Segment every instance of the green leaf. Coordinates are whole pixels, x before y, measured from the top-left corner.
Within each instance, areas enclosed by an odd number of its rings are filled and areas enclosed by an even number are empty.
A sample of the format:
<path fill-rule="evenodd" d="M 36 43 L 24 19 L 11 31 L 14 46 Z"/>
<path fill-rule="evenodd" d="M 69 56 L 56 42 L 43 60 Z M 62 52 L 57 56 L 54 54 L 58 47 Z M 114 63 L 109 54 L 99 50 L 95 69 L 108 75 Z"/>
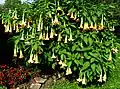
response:
<path fill-rule="evenodd" d="M 72 47 L 72 51 L 75 51 L 77 47 L 77 45 L 75 43 Z"/>
<path fill-rule="evenodd" d="M 79 60 L 74 60 L 75 63 L 78 67 L 79 63 Z"/>
<path fill-rule="evenodd" d="M 93 41 L 91 37 L 89 35 L 88 41 L 90 46 L 93 44 Z"/>
<path fill-rule="evenodd" d="M 70 62 L 67 62 L 68 67 L 71 67 L 72 61 L 68 61 Z"/>
<path fill-rule="evenodd" d="M 92 71 L 95 71 L 96 66 L 95 62 L 94 64 L 91 64 L 91 67 Z"/>
<path fill-rule="evenodd" d="M 95 62 L 95 58 L 91 58 L 90 60 L 90 64 L 91 63 Z"/>
<path fill-rule="evenodd" d="M 82 70 L 86 70 L 90 65 L 90 63 L 89 62 L 85 62 L 83 65 Z"/>
<path fill-rule="evenodd" d="M 87 44 L 88 43 L 88 39 L 86 35 L 84 38 L 84 42 Z"/>

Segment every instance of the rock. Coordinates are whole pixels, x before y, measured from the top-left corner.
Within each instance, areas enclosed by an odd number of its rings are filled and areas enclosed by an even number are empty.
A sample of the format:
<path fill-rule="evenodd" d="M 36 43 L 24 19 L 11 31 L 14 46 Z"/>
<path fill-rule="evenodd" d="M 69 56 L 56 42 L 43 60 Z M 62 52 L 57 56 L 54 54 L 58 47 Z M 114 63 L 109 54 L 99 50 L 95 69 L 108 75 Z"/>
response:
<path fill-rule="evenodd" d="M 42 84 L 34 83 L 36 84 L 32 83 L 30 87 L 30 89 L 40 89 L 41 85 Z"/>
<path fill-rule="evenodd" d="M 41 84 L 45 83 L 47 79 L 44 79 L 40 77 L 38 77 L 34 78 L 34 79 L 36 83 L 41 83 Z"/>
<path fill-rule="evenodd" d="M 39 89 L 48 89 L 50 85 L 51 86 L 53 83 L 53 79 L 51 78 L 49 78 L 44 85 L 41 85 L 43 86 Z"/>

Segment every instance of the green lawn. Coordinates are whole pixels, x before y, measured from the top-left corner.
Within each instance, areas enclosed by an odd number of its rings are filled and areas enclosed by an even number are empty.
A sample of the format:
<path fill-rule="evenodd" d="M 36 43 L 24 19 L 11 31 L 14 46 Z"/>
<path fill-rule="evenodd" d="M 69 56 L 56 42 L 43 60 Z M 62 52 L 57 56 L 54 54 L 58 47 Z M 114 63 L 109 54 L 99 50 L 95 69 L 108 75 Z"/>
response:
<path fill-rule="evenodd" d="M 108 80 L 103 86 L 99 87 L 98 87 L 94 85 L 91 86 L 86 88 L 81 88 L 81 87 L 76 84 L 78 83 L 71 83 L 68 81 L 64 80 L 60 80 L 53 84 L 50 88 L 51 89 L 120 89 L 120 59 L 117 59 L 116 64 L 116 68 L 114 69 L 111 78 L 110 76 Z"/>

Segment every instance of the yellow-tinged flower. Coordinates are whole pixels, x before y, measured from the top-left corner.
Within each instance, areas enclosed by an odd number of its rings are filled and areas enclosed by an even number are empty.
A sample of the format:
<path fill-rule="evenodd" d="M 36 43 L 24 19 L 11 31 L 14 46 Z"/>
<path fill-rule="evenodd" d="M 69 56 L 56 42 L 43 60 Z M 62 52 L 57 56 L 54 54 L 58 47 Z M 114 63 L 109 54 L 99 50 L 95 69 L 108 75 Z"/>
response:
<path fill-rule="evenodd" d="M 102 72 L 101 70 L 100 79 L 99 77 L 98 82 L 102 82 Z"/>
<path fill-rule="evenodd" d="M 58 64 L 61 65 L 62 65 L 63 62 L 60 60 Z"/>
<path fill-rule="evenodd" d="M 66 73 L 66 75 L 72 74 L 71 68 L 67 68 Z"/>
<path fill-rule="evenodd" d="M 47 27 L 47 32 L 45 40 L 49 40 L 48 33 L 48 25 Z"/>
<path fill-rule="evenodd" d="M 60 60 L 58 64 L 62 66 L 60 67 L 63 68 L 67 66 L 65 63 Z"/>
<path fill-rule="evenodd" d="M 111 50 L 109 56 L 108 61 L 112 61 L 112 55 Z"/>
<path fill-rule="evenodd" d="M 111 49 L 113 53 L 118 53 L 118 49 L 117 48 L 113 48 Z"/>
<path fill-rule="evenodd" d="M 10 34 L 12 31 L 12 27 L 10 23 L 9 28 L 10 28 L 9 30 Z"/>
<path fill-rule="evenodd" d="M 94 27 L 93 29 L 97 30 L 97 24 L 95 22 Z"/>
<path fill-rule="evenodd" d="M 45 40 L 45 32 L 43 32 L 43 38 L 41 39 Z"/>
<path fill-rule="evenodd" d="M 67 43 L 67 34 L 65 37 L 65 42 L 63 43 Z"/>
<path fill-rule="evenodd" d="M 71 17 L 69 18 L 74 19 L 73 13 L 71 13 Z"/>
<path fill-rule="evenodd" d="M 55 59 L 56 57 L 54 53 L 54 51 L 51 58 Z"/>
<path fill-rule="evenodd" d="M 88 23 L 86 21 L 84 24 L 84 28 L 83 29 L 85 30 L 89 29 Z"/>
<path fill-rule="evenodd" d="M 106 72 L 105 72 L 103 77 L 103 81 L 107 82 L 106 81 L 107 77 L 106 75 Z"/>
<path fill-rule="evenodd" d="M 24 12 L 22 18 L 21 28 L 24 28 L 26 24 L 24 17 Z"/>
<path fill-rule="evenodd" d="M 5 32 L 9 32 L 9 24 L 8 24 L 5 29 Z"/>
<path fill-rule="evenodd" d="M 53 29 L 51 28 L 50 38 L 53 38 Z"/>
<path fill-rule="evenodd" d="M 76 79 L 78 82 L 82 82 L 82 80 L 83 79 L 80 78 Z"/>
<path fill-rule="evenodd" d="M 103 21 L 103 15 L 102 13 L 101 25 L 101 29 L 103 29 L 104 26 Z"/>
<path fill-rule="evenodd" d="M 31 52 L 30 57 L 30 59 L 29 57 L 28 63 L 34 63 L 33 58 L 33 54 Z"/>
<path fill-rule="evenodd" d="M 38 56 L 37 54 L 35 55 L 34 64 L 38 64 L 39 63 Z"/>
<path fill-rule="evenodd" d="M 91 22 L 91 24 L 90 28 L 93 29 L 94 27 L 93 26 L 93 22 Z"/>
<path fill-rule="evenodd" d="M 62 68 L 63 68 L 67 66 L 63 61 L 61 67 Z"/>
<path fill-rule="evenodd" d="M 57 16 L 55 14 L 55 18 L 53 22 L 54 25 L 58 25 L 59 23 Z"/>
<path fill-rule="evenodd" d="M 84 78 L 82 80 L 82 85 L 86 85 L 87 84 L 85 75 L 84 73 Z"/>
<path fill-rule="evenodd" d="M 42 33 L 41 31 L 39 38 L 39 40 L 42 40 L 43 38 Z"/>
<path fill-rule="evenodd" d="M 62 39 L 61 34 L 60 32 L 58 35 L 58 40 L 56 41 L 61 41 L 61 37 Z"/>
<path fill-rule="evenodd" d="M 74 39 L 72 37 L 72 33 L 70 28 L 70 39 L 69 37 L 68 41 L 73 41 Z"/>
<path fill-rule="evenodd" d="M 20 50 L 20 54 L 19 58 L 23 58 L 24 57 L 22 51 L 23 50 Z"/>
<path fill-rule="evenodd" d="M 16 32 L 19 32 L 19 28 L 17 23 L 16 30 Z"/>
<path fill-rule="evenodd" d="M 30 28 L 30 23 L 28 21 L 27 28 Z"/>
<path fill-rule="evenodd" d="M 56 9 L 59 11 L 62 9 L 59 7 Z"/>
<path fill-rule="evenodd" d="M 15 14 L 14 18 L 17 19 L 18 19 L 17 15 L 17 11 L 15 11 Z"/>

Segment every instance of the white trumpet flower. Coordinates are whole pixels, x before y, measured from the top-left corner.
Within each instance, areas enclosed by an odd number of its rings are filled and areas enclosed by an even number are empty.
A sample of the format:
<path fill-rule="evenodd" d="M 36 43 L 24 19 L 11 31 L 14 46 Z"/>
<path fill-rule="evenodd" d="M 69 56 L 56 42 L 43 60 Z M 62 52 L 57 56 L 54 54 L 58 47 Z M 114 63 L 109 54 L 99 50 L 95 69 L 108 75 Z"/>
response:
<path fill-rule="evenodd" d="M 102 72 L 101 70 L 100 79 L 99 77 L 98 82 L 102 82 Z"/>
<path fill-rule="evenodd" d="M 82 80 L 82 84 L 85 85 L 87 84 L 85 75 L 84 73 L 84 78 Z"/>
<path fill-rule="evenodd" d="M 67 43 L 67 34 L 65 37 L 65 42 L 63 43 Z"/>
<path fill-rule="evenodd" d="M 54 53 L 54 51 L 51 58 L 55 59 L 56 57 Z"/>
<path fill-rule="evenodd" d="M 66 75 L 72 74 L 71 68 L 67 68 L 66 73 Z"/>
<path fill-rule="evenodd" d="M 20 50 L 20 54 L 19 58 L 23 58 L 24 57 L 22 51 L 23 50 Z"/>
<path fill-rule="evenodd" d="M 103 81 L 107 82 L 106 81 L 107 77 L 106 75 L 106 71 L 103 77 Z"/>

